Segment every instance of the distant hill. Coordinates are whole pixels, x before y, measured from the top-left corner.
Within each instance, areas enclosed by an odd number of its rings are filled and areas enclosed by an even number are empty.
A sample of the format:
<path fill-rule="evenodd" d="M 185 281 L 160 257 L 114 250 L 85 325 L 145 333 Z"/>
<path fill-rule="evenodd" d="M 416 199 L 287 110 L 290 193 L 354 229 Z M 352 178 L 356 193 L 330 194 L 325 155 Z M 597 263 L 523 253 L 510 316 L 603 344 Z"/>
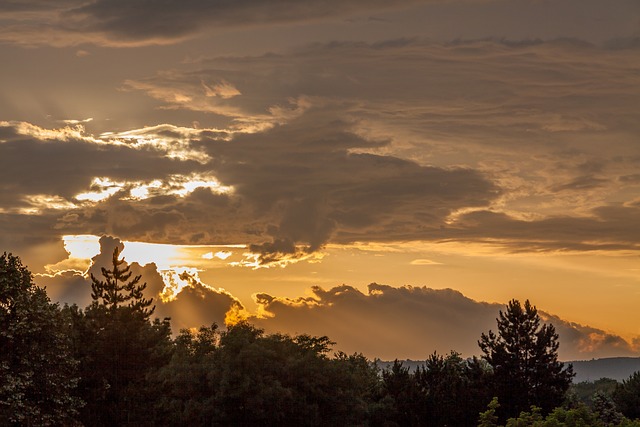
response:
<path fill-rule="evenodd" d="M 630 375 L 637 371 L 640 371 L 640 357 L 616 357 L 612 358 L 607 358 L 566 362 L 573 364 L 574 371 L 576 375 L 573 382 L 576 383 L 586 381 L 594 381 L 603 378 L 610 378 L 619 381 L 628 379 Z M 402 360 L 403 366 L 408 368 L 413 372 L 418 366 L 422 366 L 425 362 L 424 360 L 417 361 L 411 360 Z M 379 361 L 375 361 L 382 370 L 393 365 L 392 361 Z"/>
<path fill-rule="evenodd" d="M 604 377 L 613 379 L 620 381 L 628 379 L 630 375 L 637 371 L 640 371 L 640 357 L 617 357 L 611 358 L 594 359 L 585 361 L 576 361 L 568 362 L 573 364 L 576 375 L 574 379 L 574 383 L 585 381 L 594 381 Z"/>

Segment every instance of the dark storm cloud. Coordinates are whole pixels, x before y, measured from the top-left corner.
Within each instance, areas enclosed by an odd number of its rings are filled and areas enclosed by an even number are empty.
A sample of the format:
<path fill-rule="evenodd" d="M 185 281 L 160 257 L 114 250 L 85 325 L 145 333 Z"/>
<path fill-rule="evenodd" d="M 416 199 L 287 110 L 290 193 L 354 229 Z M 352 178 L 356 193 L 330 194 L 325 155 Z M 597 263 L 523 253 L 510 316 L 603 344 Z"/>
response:
<path fill-rule="evenodd" d="M 407 32 L 452 39 L 463 37 L 538 37 L 546 39 L 556 37 L 589 37 L 599 40 L 616 37 L 611 46 L 617 48 L 626 48 L 637 43 L 633 32 L 637 25 L 633 18 L 638 16 L 639 8 L 634 0 L 618 0 L 613 7 L 607 0 L 568 0 L 549 2 L 522 0 L 506 1 L 458 0 L 400 0 L 392 2 L 377 0 L 350 0 L 336 1 L 287 0 L 275 2 L 266 0 L 235 1 L 213 0 L 69 0 L 57 1 L 29 0 L 21 1 L 11 0 L 0 4 L 0 20 L 7 22 L 0 30 L 0 40 L 25 45 L 42 45 L 65 46 L 87 43 L 111 46 L 134 46 L 175 43 L 205 33 L 215 34 L 228 29 L 248 29 L 259 26 L 268 27 L 324 21 L 356 23 L 381 23 L 399 28 L 397 10 L 413 6 L 401 19 L 409 24 Z M 355 31 L 363 30 L 359 25 Z"/>
<path fill-rule="evenodd" d="M 135 206 L 135 201 L 120 200 L 129 197 L 129 189 L 137 182 L 164 181 L 171 189 L 173 176 L 187 176 L 202 169 L 201 163 L 193 160 L 181 160 L 167 152 L 180 146 L 174 135 L 164 135 L 166 146 L 162 147 L 146 142 L 141 146 L 135 141 L 115 139 L 100 140 L 85 135 L 81 130 L 69 128 L 49 130 L 26 124 L 3 122 L 0 129 L 0 223 L 7 225 L 0 241 L 6 249 L 18 250 L 38 239 L 42 241 L 59 240 L 60 234 L 108 233 L 129 237 L 148 236 L 156 241 L 166 239 L 164 229 L 182 220 L 182 214 L 168 205 L 177 201 L 175 196 L 153 197 L 148 202 L 149 208 Z M 110 180 L 106 187 L 117 191 L 97 205 L 79 198 L 81 193 L 104 191 L 105 187 L 93 182 L 97 178 Z"/>
<path fill-rule="evenodd" d="M 279 54 L 216 58 L 190 64 L 195 70 L 165 72 L 125 83 L 130 90 L 140 90 L 161 101 L 165 108 L 203 111 L 228 117 L 234 124 L 228 129 L 187 129 L 169 125 L 134 130 L 96 140 L 70 128 L 61 133 L 9 122 L 0 127 L 0 146 L 3 186 L 0 195 L 4 216 L 35 205 L 28 195 L 49 195 L 48 207 L 39 207 L 43 218 L 17 221 L 28 224 L 56 226 L 59 233 L 113 233 L 128 239 L 186 243 L 229 243 L 247 243 L 264 264 L 283 258 L 301 259 L 329 242 L 412 241 L 465 241 L 498 242 L 519 250 L 637 249 L 639 240 L 632 225 L 639 212 L 631 203 L 636 194 L 638 113 L 637 55 L 627 50 L 609 50 L 570 40 L 520 43 L 486 40 L 442 44 L 413 40 L 397 40 L 374 44 L 346 42 L 314 45 Z M 142 200 L 131 197 L 129 184 L 102 202 L 80 205 L 74 198 L 80 191 L 89 191 L 95 176 L 123 182 L 163 180 L 165 187 Z M 171 193 L 171 175 L 209 174 L 234 191 L 220 196 L 203 187 L 188 195 Z"/>
<path fill-rule="evenodd" d="M 129 145 L 117 143 L 103 143 L 71 129 L 47 130 L 29 126 L 23 123 L 11 123 L 3 122 L 0 127 L 7 134 L 0 143 L 0 185 L 3 190 L 0 196 L 4 207 L 24 204 L 21 200 L 25 194 L 43 194 L 56 195 L 69 199 L 81 192 L 89 190 L 94 177 L 109 177 L 113 180 L 151 180 L 158 177 L 158 170 L 167 175 L 179 173 L 185 170 L 185 163 L 165 157 L 163 151 L 157 151 L 150 147 L 146 149 L 137 149 Z M 21 133 L 16 133 L 15 128 L 27 128 Z M 188 169 L 194 169 L 195 165 L 189 165 Z"/>
<path fill-rule="evenodd" d="M 68 7 L 79 6 L 82 2 L 82 0 L 57 0 L 53 2 L 49 0 L 3 0 L 0 4 L 0 13 L 19 12 L 35 12 L 59 10 Z"/>
<path fill-rule="evenodd" d="M 295 253 L 295 245 L 302 245 L 307 253 L 316 251 L 329 241 L 337 229 L 364 237 L 371 226 L 386 230 L 392 237 L 399 223 L 404 227 L 440 227 L 451 212 L 464 207 L 486 206 L 498 193 L 497 188 L 478 173 L 469 169 L 428 167 L 390 156 L 351 152 L 355 149 L 383 146 L 385 141 L 369 141 L 350 132 L 350 126 L 336 119 L 330 111 L 319 109 L 261 133 L 235 135 L 232 141 L 213 140 L 206 131 L 190 141 L 191 147 L 209 154 L 208 163 L 172 160 L 166 157 L 165 152 L 73 138 L 45 140 L 36 138 L 37 132 L 7 140 L 1 144 L 5 205 L 19 211 L 33 204 L 30 195 L 48 195 L 40 209 L 39 221 L 48 217 L 60 233 L 111 233 L 129 239 L 187 243 L 187 236 L 204 233 L 204 237 L 227 243 L 254 243 L 253 249 L 263 254 L 262 262 L 276 261 L 279 254 Z M 175 174 L 187 175 L 195 171 L 210 173 L 234 191 L 228 195 L 217 195 L 204 188 L 185 196 L 160 194 L 141 200 L 132 199 L 126 187 L 128 182 L 170 179 Z M 111 196 L 99 202 L 82 204 L 77 199 L 77 194 L 90 189 L 95 176 L 123 182 Z M 18 165 L 32 164 L 28 171 Z"/>
<path fill-rule="evenodd" d="M 86 43 L 117 46 L 175 43 L 205 31 L 218 31 L 222 29 L 244 28 L 259 25 L 274 25 L 286 23 L 298 23 L 342 17 L 357 13 L 370 13 L 381 10 L 396 9 L 412 4 L 435 2 L 439 0 L 403 0 L 390 3 L 382 0 L 313 1 L 287 0 L 275 3 L 267 0 L 236 1 L 212 0 L 171 0 L 159 2 L 154 0 L 96 0 L 92 1 L 72 0 L 61 2 L 48 2 L 29 0 L 25 2 L 11 1 L 0 6 L 0 18 L 8 21 L 4 31 L 0 31 L 0 39 L 21 44 L 50 44 L 56 46 L 65 46 Z M 40 12 L 37 16 L 18 12 Z"/>
<path fill-rule="evenodd" d="M 370 285 L 366 294 L 352 287 L 344 285 L 327 290 L 317 287 L 311 288 L 312 296 L 295 299 L 277 298 L 267 294 L 256 294 L 256 301 L 266 313 L 267 317 L 255 320 L 258 325 L 270 331 L 327 335 L 337 343 L 336 348 L 349 352 L 362 352 L 369 357 L 378 357 L 389 360 L 396 358 L 400 354 L 408 358 L 423 359 L 435 351 L 442 354 L 453 350 L 461 352 L 466 356 L 480 353 L 477 343 L 481 333 L 496 329 L 496 320 L 499 310 L 505 310 L 503 305 L 477 302 L 452 289 L 436 290 L 425 287 L 393 287 L 374 283 Z M 621 337 L 590 327 L 567 322 L 557 317 L 541 313 L 545 322 L 553 324 L 560 336 L 560 358 L 566 360 L 605 357 L 615 354 L 636 355 L 637 351 Z"/>
<path fill-rule="evenodd" d="M 554 191 L 573 190 L 585 190 L 597 188 L 604 186 L 608 181 L 607 179 L 600 178 L 593 176 L 586 175 L 584 176 L 579 176 L 573 179 L 567 183 L 555 186 L 551 189 Z"/>
<path fill-rule="evenodd" d="M 68 15 L 82 17 L 81 28 L 107 32 L 118 38 L 137 40 L 179 37 L 193 33 L 206 25 L 217 27 L 240 26 L 289 22 L 302 22 L 314 19 L 338 16 L 342 14 L 356 11 L 381 9 L 399 7 L 404 4 L 419 3 L 419 0 L 407 0 L 397 1 L 392 4 L 381 0 L 355 0 L 339 1 L 333 0 L 320 2 L 293 0 L 286 0 L 276 3 L 266 0 L 256 0 L 237 2 L 218 0 L 174 0 L 159 2 L 152 0 L 97 0 L 70 11 Z"/>
<path fill-rule="evenodd" d="M 373 44 L 340 42 L 310 46 L 286 53 L 251 57 L 226 57 L 203 61 L 200 71 L 171 72 L 128 83 L 129 88 L 143 90 L 172 108 L 198 109 L 234 117 L 242 128 L 241 119 L 284 123 L 259 137 L 238 134 L 235 144 L 209 146 L 212 157 L 224 160 L 219 170 L 225 182 L 231 183 L 266 211 L 274 205 L 287 210 L 277 227 L 268 227 L 265 232 L 290 248 L 273 252 L 294 253 L 290 243 L 303 240 L 311 247 L 331 236 L 334 241 L 425 240 L 476 239 L 480 241 L 502 240 L 522 250 L 637 249 L 639 235 L 629 231 L 638 213 L 632 206 L 606 201 L 615 193 L 636 194 L 638 111 L 634 106 L 640 98 L 635 69 L 640 64 L 635 52 L 612 51 L 575 40 L 562 39 L 550 42 L 466 41 L 444 44 L 405 40 Z M 491 203 L 490 188 L 478 181 L 477 168 L 503 188 L 500 208 L 461 215 L 444 226 L 442 221 L 455 210 L 457 197 L 464 197 L 468 208 Z M 208 96 L 205 88 L 223 83 L 238 92 L 232 97 Z M 467 165 L 469 169 L 433 168 L 419 165 L 433 162 Z M 171 95 L 174 87 L 187 101 L 183 102 Z M 525 222 L 517 213 L 538 214 Z M 541 199 L 546 213 L 537 211 Z"/>
<path fill-rule="evenodd" d="M 261 134 L 239 135 L 231 144 L 216 142 L 209 146 L 216 174 L 224 184 L 234 186 L 236 193 L 252 204 L 257 219 L 264 215 L 279 219 L 264 229 L 263 233 L 273 237 L 273 243 L 253 248 L 263 250 L 267 253 L 295 253 L 295 243 L 306 245 L 308 251 L 315 251 L 329 241 L 336 230 L 352 231 L 364 239 L 370 226 L 383 227 L 391 236 L 395 235 L 395 223 L 405 223 L 413 227 L 439 227 L 451 212 L 461 207 L 486 205 L 497 195 L 497 188 L 475 171 L 456 168 L 448 169 L 420 166 L 415 163 L 390 156 L 352 153 L 352 149 L 371 146 L 372 143 L 349 132 L 346 124 L 339 121 L 324 123 L 321 118 L 325 111 L 309 112 L 300 118 Z"/>

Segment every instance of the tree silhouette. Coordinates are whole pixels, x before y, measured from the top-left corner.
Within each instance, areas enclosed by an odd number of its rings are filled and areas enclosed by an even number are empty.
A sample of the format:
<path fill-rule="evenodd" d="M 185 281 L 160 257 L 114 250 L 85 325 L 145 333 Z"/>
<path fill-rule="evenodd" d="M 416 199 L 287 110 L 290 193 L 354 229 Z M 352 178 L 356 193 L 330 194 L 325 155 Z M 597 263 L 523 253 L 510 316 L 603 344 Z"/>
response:
<path fill-rule="evenodd" d="M 77 362 L 71 357 L 70 342 L 67 334 L 68 322 L 57 304 L 51 303 L 44 289 L 38 287 L 33 283 L 31 274 L 18 257 L 5 253 L 0 258 L 0 425 L 74 425 L 78 409 L 82 403 L 73 393 L 77 383 L 76 368 Z"/>
<path fill-rule="evenodd" d="M 572 365 L 565 369 L 563 363 L 558 361 L 558 336 L 553 325 L 541 324 L 541 320 L 536 308 L 527 300 L 523 306 L 515 299 L 510 301 L 505 312 L 500 311 L 497 321 L 498 329 L 497 335 L 491 331 L 487 334 L 483 333 L 478 343 L 484 354 L 483 358 L 493 367 L 494 373 L 493 379 L 494 393 L 499 399 L 503 415 L 509 417 L 517 416 L 521 411 L 527 411 L 532 404 L 540 407 L 546 414 L 561 403 L 574 375 Z"/>
<path fill-rule="evenodd" d="M 617 386 L 613 393 L 613 399 L 622 413 L 629 418 L 640 418 L 640 371 L 633 373 L 628 379 L 617 385 Z"/>
<path fill-rule="evenodd" d="M 112 314 L 116 311 L 118 307 L 126 306 L 130 307 L 133 311 L 141 313 L 147 320 L 155 310 L 155 306 L 148 308 L 152 305 L 153 299 L 144 299 L 143 292 L 147 286 L 146 282 L 139 285 L 141 275 L 136 276 L 130 280 L 132 273 L 129 265 L 125 265 L 125 259 L 119 259 L 119 248 L 115 247 L 113 255 L 112 262 L 113 269 L 111 270 L 102 267 L 101 271 L 106 281 L 99 280 L 91 273 L 92 299 L 97 303 L 107 307 Z"/>
<path fill-rule="evenodd" d="M 146 424 L 145 420 L 150 416 L 145 406 L 152 398 L 154 392 L 145 378 L 169 361 L 172 350 L 169 318 L 162 321 L 156 319 L 153 323 L 149 319 L 155 309 L 151 299 L 143 298 L 147 283 L 140 283 L 141 275 L 134 276 L 124 259 L 120 259 L 120 250 L 117 246 L 113 252 L 111 268 L 101 268 L 103 280 L 99 280 L 91 274 L 93 303 L 83 311 L 69 309 L 73 322 L 77 356 L 81 363 L 82 378 L 78 386 L 86 403 L 80 414 L 81 421 L 88 425 L 99 426 Z"/>

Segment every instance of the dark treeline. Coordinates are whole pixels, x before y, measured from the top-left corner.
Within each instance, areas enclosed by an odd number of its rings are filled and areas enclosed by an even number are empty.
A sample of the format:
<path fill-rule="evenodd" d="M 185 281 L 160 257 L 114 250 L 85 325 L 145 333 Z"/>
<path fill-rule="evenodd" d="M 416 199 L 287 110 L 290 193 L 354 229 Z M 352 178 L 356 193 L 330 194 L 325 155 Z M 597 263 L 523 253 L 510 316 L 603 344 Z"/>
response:
<path fill-rule="evenodd" d="M 153 302 L 142 297 L 146 285 L 132 275 L 115 250 L 111 269 L 103 269 L 101 278 L 92 277 L 92 304 L 85 308 L 52 304 L 44 291 L 34 284 L 31 274 L 17 257 L 5 254 L 0 257 L 0 425 L 175 426 L 503 426 L 640 426 L 640 422 L 628 421 L 639 416 L 640 374 L 588 396 L 579 396 L 570 386 L 573 372 L 557 360 L 558 338 L 552 325 L 541 324 L 536 309 L 530 304 L 511 301 L 497 319 L 497 331 L 480 335 L 478 344 L 484 356 L 465 359 L 455 352 L 445 355 L 432 354 L 414 373 L 397 361 L 384 371 L 360 354 L 333 353 L 329 337 L 270 335 L 246 322 L 220 330 L 215 324 L 195 330 L 183 330 L 173 339 L 169 320 L 152 320 Z"/>

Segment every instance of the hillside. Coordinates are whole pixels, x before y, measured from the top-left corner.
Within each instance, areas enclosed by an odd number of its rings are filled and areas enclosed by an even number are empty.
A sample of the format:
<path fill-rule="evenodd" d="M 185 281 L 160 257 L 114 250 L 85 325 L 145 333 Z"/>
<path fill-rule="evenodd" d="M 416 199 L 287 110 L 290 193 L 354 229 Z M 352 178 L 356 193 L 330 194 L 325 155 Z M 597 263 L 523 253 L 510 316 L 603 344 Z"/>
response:
<path fill-rule="evenodd" d="M 590 381 L 594 381 L 602 377 L 611 378 L 620 381 L 625 380 L 633 373 L 640 370 L 640 357 L 616 357 L 614 358 L 606 358 L 581 361 L 576 361 L 568 362 L 573 364 L 576 375 L 573 382 Z"/>

